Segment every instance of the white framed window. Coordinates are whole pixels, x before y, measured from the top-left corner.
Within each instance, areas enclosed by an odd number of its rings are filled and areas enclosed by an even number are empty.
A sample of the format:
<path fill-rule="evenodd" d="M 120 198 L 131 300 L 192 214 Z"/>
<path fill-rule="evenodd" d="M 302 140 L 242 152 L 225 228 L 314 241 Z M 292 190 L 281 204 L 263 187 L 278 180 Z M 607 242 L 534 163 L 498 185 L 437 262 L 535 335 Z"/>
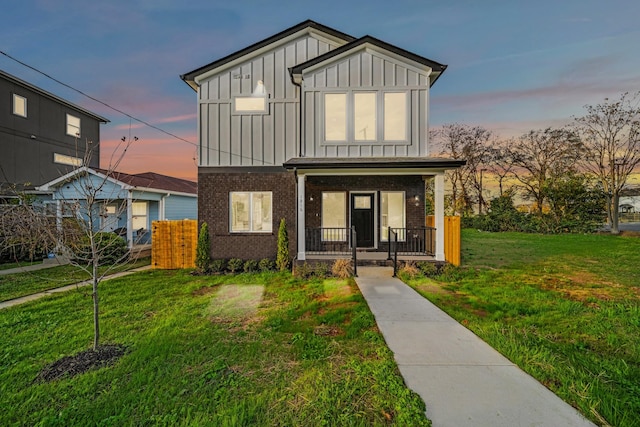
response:
<path fill-rule="evenodd" d="M 389 241 L 389 232 L 388 228 L 398 229 L 398 241 L 405 241 L 406 215 L 405 196 L 404 192 L 398 191 L 400 192 L 381 192 L 381 220 L 380 224 L 381 228 L 380 233 L 381 241 Z"/>
<path fill-rule="evenodd" d="M 377 123 L 376 92 L 355 92 L 353 96 L 354 126 L 354 140 L 359 141 L 375 141 L 377 138 Z"/>
<path fill-rule="evenodd" d="M 326 93 L 324 96 L 325 141 L 346 141 L 347 137 L 347 98 L 346 93 Z"/>
<path fill-rule="evenodd" d="M 80 118 L 66 113 L 66 134 L 71 136 L 78 137 L 80 136 L 81 124 Z"/>
<path fill-rule="evenodd" d="M 272 192 L 230 192 L 230 228 L 231 232 L 250 232 L 263 233 L 272 232 Z"/>
<path fill-rule="evenodd" d="M 408 141 L 409 117 L 408 92 L 382 92 L 351 91 L 343 93 L 324 93 L 324 142 L 344 142 L 348 140 L 356 142 L 368 142 L 383 141 L 404 142 Z"/>
<path fill-rule="evenodd" d="M 322 192 L 322 212 L 321 216 L 322 238 L 323 241 L 346 241 L 347 237 L 346 229 L 347 219 L 346 205 L 347 206 L 346 192 Z"/>
<path fill-rule="evenodd" d="M 267 101 L 265 96 L 249 96 L 247 97 L 234 97 L 234 113 L 239 114 L 267 114 Z"/>
<path fill-rule="evenodd" d="M 408 118 L 407 113 L 407 92 L 384 92 L 384 141 L 406 141 L 407 139 Z"/>
<path fill-rule="evenodd" d="M 148 229 L 148 202 L 144 201 L 137 201 L 132 203 L 132 230 Z M 109 209 L 108 205 L 106 209 Z"/>
<path fill-rule="evenodd" d="M 13 94 L 13 114 L 16 115 L 27 118 L 27 98 L 21 96 L 16 94 Z"/>
<path fill-rule="evenodd" d="M 54 163 L 72 166 L 78 167 L 83 165 L 83 160 L 79 158 L 61 154 L 57 153 L 54 153 L 53 158 Z"/>

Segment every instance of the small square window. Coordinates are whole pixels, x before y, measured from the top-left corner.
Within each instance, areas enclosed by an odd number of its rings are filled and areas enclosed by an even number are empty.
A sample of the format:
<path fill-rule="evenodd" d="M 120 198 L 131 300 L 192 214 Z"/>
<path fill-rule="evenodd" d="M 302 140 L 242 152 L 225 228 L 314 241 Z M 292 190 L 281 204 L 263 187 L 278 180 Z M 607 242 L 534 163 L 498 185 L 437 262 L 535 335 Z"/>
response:
<path fill-rule="evenodd" d="M 272 192 L 230 192 L 230 226 L 231 232 L 272 232 Z"/>
<path fill-rule="evenodd" d="M 27 100 L 26 98 L 16 94 L 13 94 L 13 114 L 23 117 L 27 117 Z"/>
<path fill-rule="evenodd" d="M 80 118 L 67 114 L 66 117 L 67 122 L 66 125 L 66 133 L 71 136 L 78 137 L 80 136 Z"/>

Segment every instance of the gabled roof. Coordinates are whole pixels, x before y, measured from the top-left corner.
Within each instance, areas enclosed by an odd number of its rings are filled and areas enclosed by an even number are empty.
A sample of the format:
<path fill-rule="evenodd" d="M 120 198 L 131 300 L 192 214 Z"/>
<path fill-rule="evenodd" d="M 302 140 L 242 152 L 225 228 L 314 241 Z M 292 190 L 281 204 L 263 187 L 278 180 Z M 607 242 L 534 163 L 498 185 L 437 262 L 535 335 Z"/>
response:
<path fill-rule="evenodd" d="M 196 77 L 215 69 L 223 66 L 237 59 L 241 58 L 259 50 L 306 29 L 312 29 L 348 43 L 356 39 L 349 35 L 311 20 L 307 20 L 303 22 L 278 33 L 270 37 L 206 65 L 184 74 L 179 77 L 195 90 L 197 90 Z"/>
<path fill-rule="evenodd" d="M 436 76 L 429 81 L 432 86 L 438 78 L 445 70 L 447 66 L 390 44 L 368 35 L 363 37 L 346 44 L 338 48 L 332 50 L 324 54 L 290 68 L 290 74 L 293 76 L 300 75 L 305 70 L 314 66 L 333 59 L 358 48 L 364 46 L 369 45 L 390 53 L 431 68 L 432 74 Z"/>
<path fill-rule="evenodd" d="M 0 71 L 0 77 L 12 82 L 13 83 L 24 87 L 56 102 L 89 116 L 102 123 L 108 123 L 109 120 L 92 112 L 48 92 L 42 89 L 1 70 Z"/>
<path fill-rule="evenodd" d="M 191 181 L 150 172 L 135 174 L 129 174 L 97 168 L 90 168 L 85 166 L 74 170 L 48 183 L 35 188 L 40 191 L 50 191 L 58 186 L 70 181 L 83 174 L 91 174 L 104 178 L 126 190 L 135 190 L 154 192 L 160 192 L 179 193 L 189 195 L 197 195 L 197 183 Z"/>

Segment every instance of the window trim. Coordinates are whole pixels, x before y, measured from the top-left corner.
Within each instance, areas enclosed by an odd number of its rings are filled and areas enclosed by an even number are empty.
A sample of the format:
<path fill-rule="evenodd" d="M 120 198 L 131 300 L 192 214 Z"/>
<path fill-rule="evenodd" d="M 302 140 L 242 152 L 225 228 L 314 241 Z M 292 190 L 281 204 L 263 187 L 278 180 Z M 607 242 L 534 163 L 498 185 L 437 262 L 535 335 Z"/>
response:
<path fill-rule="evenodd" d="M 273 191 L 231 191 L 229 194 L 229 233 L 234 234 L 273 234 Z M 253 199 L 255 194 L 268 194 L 270 201 L 270 214 L 271 218 L 269 230 L 253 230 L 254 221 L 253 220 Z M 233 230 L 233 194 L 249 194 L 249 230 Z"/>
<path fill-rule="evenodd" d="M 83 159 L 76 157 L 53 152 L 53 163 L 60 164 L 69 166 L 78 167 L 83 166 Z"/>
<path fill-rule="evenodd" d="M 352 89 L 341 91 L 332 90 L 328 91 L 322 91 L 322 103 L 320 107 L 320 121 L 319 126 L 321 134 L 320 138 L 321 144 L 330 145 L 344 144 L 367 145 L 385 144 L 404 145 L 411 145 L 411 90 L 393 89 L 385 89 L 375 90 L 363 88 L 361 90 L 357 89 Z M 384 139 L 385 126 L 385 93 L 401 93 L 405 95 L 405 139 Z M 376 104 L 375 109 L 375 129 L 376 135 L 374 139 L 357 139 L 355 125 L 355 100 L 356 94 L 371 93 L 376 95 L 375 100 Z M 327 140 L 326 94 L 340 94 L 345 95 L 346 108 L 345 121 L 345 131 L 346 135 L 344 140 Z"/>
<path fill-rule="evenodd" d="M 76 137 L 80 137 L 81 135 L 81 118 L 68 113 L 66 113 L 66 135 Z M 78 123 L 77 126 L 75 124 L 71 124 L 69 119 L 71 118 L 76 119 Z M 77 128 L 77 132 L 71 133 L 70 132 L 70 125 L 73 129 Z"/>
<path fill-rule="evenodd" d="M 149 201 L 144 201 L 137 200 L 139 201 L 133 201 L 131 205 L 131 213 L 132 211 L 131 224 L 132 230 L 136 230 L 140 227 L 134 227 L 134 220 L 139 219 L 145 217 L 145 225 L 142 229 L 149 230 Z M 145 205 L 145 211 L 144 215 L 134 214 L 134 205 Z M 117 213 L 117 208 L 116 211 Z"/>
<path fill-rule="evenodd" d="M 269 108 L 270 106 L 266 95 L 256 96 L 251 95 L 249 96 L 234 96 L 232 100 L 232 115 L 266 115 L 270 114 Z M 264 108 L 259 110 L 237 110 L 237 99 L 262 99 L 264 104 Z"/>
<path fill-rule="evenodd" d="M 28 109 L 27 98 L 16 93 L 13 93 L 12 100 L 12 111 L 13 115 L 15 115 L 19 117 L 27 118 L 28 116 Z M 23 112 L 20 111 L 16 108 L 17 104 L 16 102 L 18 99 L 23 101 Z"/>
<path fill-rule="evenodd" d="M 320 209 L 321 219 L 321 229 L 328 228 L 342 228 L 346 229 L 349 219 L 348 207 L 347 192 L 345 191 L 321 191 L 321 205 Z M 324 202 L 324 194 L 340 194 L 344 197 L 342 198 L 343 206 L 343 217 L 344 223 L 343 227 L 325 227 Z M 321 242 L 347 242 L 347 236 L 345 235 L 343 239 L 337 238 L 325 238 L 324 230 L 321 234 Z"/>
<path fill-rule="evenodd" d="M 407 209 L 406 191 L 380 191 L 380 242 L 389 242 L 389 236 L 384 236 L 384 230 L 388 228 L 388 226 L 383 225 L 384 221 L 383 215 L 384 215 L 382 202 L 384 194 L 394 193 L 397 194 L 402 194 L 402 211 L 404 226 L 402 228 L 406 229 L 407 220 L 406 207 Z M 406 236 L 400 237 L 399 235 L 398 241 L 402 242 L 406 241 Z"/>

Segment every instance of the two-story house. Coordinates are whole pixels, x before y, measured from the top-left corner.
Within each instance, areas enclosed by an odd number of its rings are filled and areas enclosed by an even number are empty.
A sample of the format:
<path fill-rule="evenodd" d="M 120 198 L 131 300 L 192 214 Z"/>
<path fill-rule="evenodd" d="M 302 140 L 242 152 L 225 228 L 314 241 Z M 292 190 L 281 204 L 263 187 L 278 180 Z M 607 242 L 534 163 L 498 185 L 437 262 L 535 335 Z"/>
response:
<path fill-rule="evenodd" d="M 100 123 L 108 123 L 107 119 L 69 102 L 5 72 L 0 71 L 0 148 L 0 194 L 11 195 L 11 186 L 16 185 L 19 190 L 29 189 L 59 177 L 80 166 L 99 167 Z M 85 165 L 88 151 L 92 153 L 87 165 Z"/>
<path fill-rule="evenodd" d="M 437 260 L 444 260 L 444 172 L 459 167 L 464 161 L 430 157 L 428 124 L 430 88 L 445 70 L 446 66 L 369 36 L 356 38 L 312 21 L 306 21 L 180 77 L 197 92 L 199 146 L 199 220 L 208 222 L 212 236 L 212 256 L 216 258 L 259 258 L 275 256 L 278 225 L 282 217 L 287 221 L 291 252 L 301 261 L 318 255 L 348 251 L 353 242 L 354 229 L 357 249 L 386 252 L 391 234 L 405 244 L 407 250 L 432 255 Z M 435 229 L 425 229 L 425 179 L 435 178 Z"/>

